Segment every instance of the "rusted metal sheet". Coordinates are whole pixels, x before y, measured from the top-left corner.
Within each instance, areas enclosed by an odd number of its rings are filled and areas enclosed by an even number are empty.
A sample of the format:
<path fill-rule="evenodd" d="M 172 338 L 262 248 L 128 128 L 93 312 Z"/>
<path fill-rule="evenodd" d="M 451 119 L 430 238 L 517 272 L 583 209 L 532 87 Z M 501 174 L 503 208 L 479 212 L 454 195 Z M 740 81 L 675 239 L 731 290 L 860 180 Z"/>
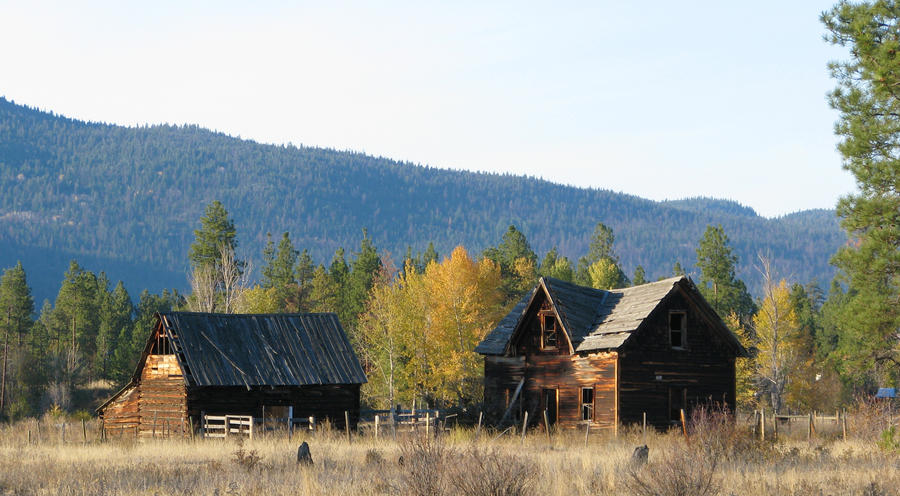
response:
<path fill-rule="evenodd" d="M 159 315 L 167 336 L 176 341 L 190 373 L 187 379 L 188 386 L 294 386 L 340 384 L 360 384 L 366 382 L 365 374 L 335 314 L 331 313 L 307 314 L 257 314 L 251 315 L 168 312 Z"/>

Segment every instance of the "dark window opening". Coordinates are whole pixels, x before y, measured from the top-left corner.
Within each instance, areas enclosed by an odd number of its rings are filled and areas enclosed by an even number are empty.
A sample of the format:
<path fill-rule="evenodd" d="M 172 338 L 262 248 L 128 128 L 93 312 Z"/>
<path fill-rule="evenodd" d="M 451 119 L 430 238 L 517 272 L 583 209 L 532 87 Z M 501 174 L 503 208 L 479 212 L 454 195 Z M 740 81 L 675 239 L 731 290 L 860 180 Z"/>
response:
<path fill-rule="evenodd" d="M 585 421 L 593 420 L 594 404 L 594 388 L 581 388 L 581 404 L 582 420 L 587 420 Z"/>
<path fill-rule="evenodd" d="M 542 315 L 542 348 L 554 349 L 557 348 L 557 329 L 555 316 L 551 315 Z"/>
<path fill-rule="evenodd" d="M 687 408 L 687 388 L 668 387 L 669 419 L 673 422 L 681 422 L 681 411 Z"/>
<path fill-rule="evenodd" d="M 685 332 L 686 316 L 685 312 L 670 312 L 669 317 L 669 329 L 670 343 L 673 348 L 684 348 L 685 338 Z"/>

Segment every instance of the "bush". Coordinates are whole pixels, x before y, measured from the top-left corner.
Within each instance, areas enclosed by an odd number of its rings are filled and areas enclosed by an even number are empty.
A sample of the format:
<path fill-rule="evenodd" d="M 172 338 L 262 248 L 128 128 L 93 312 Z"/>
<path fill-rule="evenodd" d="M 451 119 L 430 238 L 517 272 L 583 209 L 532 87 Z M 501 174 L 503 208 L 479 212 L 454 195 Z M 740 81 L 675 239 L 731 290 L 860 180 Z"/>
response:
<path fill-rule="evenodd" d="M 243 438 L 239 437 L 237 443 L 237 448 L 233 454 L 233 459 L 236 464 L 249 471 L 256 467 L 262 459 L 257 450 L 246 450 L 244 447 L 244 443 Z"/>
<path fill-rule="evenodd" d="M 443 494 L 445 478 L 445 464 L 448 450 L 441 439 L 422 435 L 414 435 L 401 444 L 401 475 L 400 480 L 402 487 L 401 493 L 416 496 L 439 496 Z"/>
<path fill-rule="evenodd" d="M 682 444 L 678 444 L 667 453 L 654 455 L 651 452 L 651 462 L 640 468 L 633 467 L 629 469 L 624 484 L 629 493 L 638 496 L 701 496 L 714 495 L 719 492 L 719 483 L 715 475 L 718 460 L 713 456 L 697 456 L 697 452 Z"/>
<path fill-rule="evenodd" d="M 878 447 L 884 451 L 889 452 L 896 452 L 900 451 L 900 440 L 896 436 L 896 431 L 895 426 L 891 426 L 882 432 L 877 443 Z"/>
<path fill-rule="evenodd" d="M 533 483 L 537 477 L 534 461 L 505 454 L 496 448 L 482 450 L 474 447 L 464 453 L 460 462 L 454 466 L 450 479 L 451 485 L 457 490 L 458 494 L 468 496 L 524 496 L 533 494 Z"/>
<path fill-rule="evenodd" d="M 733 415 L 726 407 L 717 405 L 700 405 L 692 411 L 688 428 L 690 448 L 697 452 L 695 456 L 724 460 L 745 459 L 749 456 L 761 453 L 766 446 L 761 445 L 748 429 L 739 427 Z"/>

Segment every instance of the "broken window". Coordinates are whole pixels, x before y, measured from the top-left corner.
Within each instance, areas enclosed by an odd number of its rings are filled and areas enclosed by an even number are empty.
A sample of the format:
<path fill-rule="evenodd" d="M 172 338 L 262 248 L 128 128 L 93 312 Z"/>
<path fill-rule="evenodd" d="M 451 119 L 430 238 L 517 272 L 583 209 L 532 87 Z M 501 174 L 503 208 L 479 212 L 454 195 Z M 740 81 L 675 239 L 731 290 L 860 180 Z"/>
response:
<path fill-rule="evenodd" d="M 581 412 L 582 420 L 588 421 L 593 420 L 594 402 L 594 389 L 590 387 L 581 388 Z"/>
<path fill-rule="evenodd" d="M 551 314 L 552 315 L 542 315 L 542 348 L 549 349 L 553 349 L 557 348 L 557 329 L 555 316 Z"/>
<path fill-rule="evenodd" d="M 669 330 L 670 344 L 672 348 L 684 348 L 685 341 L 686 313 L 683 311 L 674 311 L 669 313 Z"/>

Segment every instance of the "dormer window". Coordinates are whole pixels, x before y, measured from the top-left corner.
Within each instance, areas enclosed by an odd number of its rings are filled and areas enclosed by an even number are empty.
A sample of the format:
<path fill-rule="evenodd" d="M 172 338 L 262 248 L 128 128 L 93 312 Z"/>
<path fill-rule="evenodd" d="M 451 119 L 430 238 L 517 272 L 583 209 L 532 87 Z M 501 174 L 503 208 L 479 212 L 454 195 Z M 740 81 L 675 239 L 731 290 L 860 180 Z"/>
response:
<path fill-rule="evenodd" d="M 669 335 L 671 347 L 675 349 L 685 349 L 686 318 L 686 312 L 682 311 L 673 311 L 669 313 Z"/>
<path fill-rule="evenodd" d="M 557 322 L 555 316 L 552 314 L 545 314 L 540 316 L 541 320 L 542 338 L 542 349 L 551 349 L 555 350 L 557 347 L 558 335 Z"/>

